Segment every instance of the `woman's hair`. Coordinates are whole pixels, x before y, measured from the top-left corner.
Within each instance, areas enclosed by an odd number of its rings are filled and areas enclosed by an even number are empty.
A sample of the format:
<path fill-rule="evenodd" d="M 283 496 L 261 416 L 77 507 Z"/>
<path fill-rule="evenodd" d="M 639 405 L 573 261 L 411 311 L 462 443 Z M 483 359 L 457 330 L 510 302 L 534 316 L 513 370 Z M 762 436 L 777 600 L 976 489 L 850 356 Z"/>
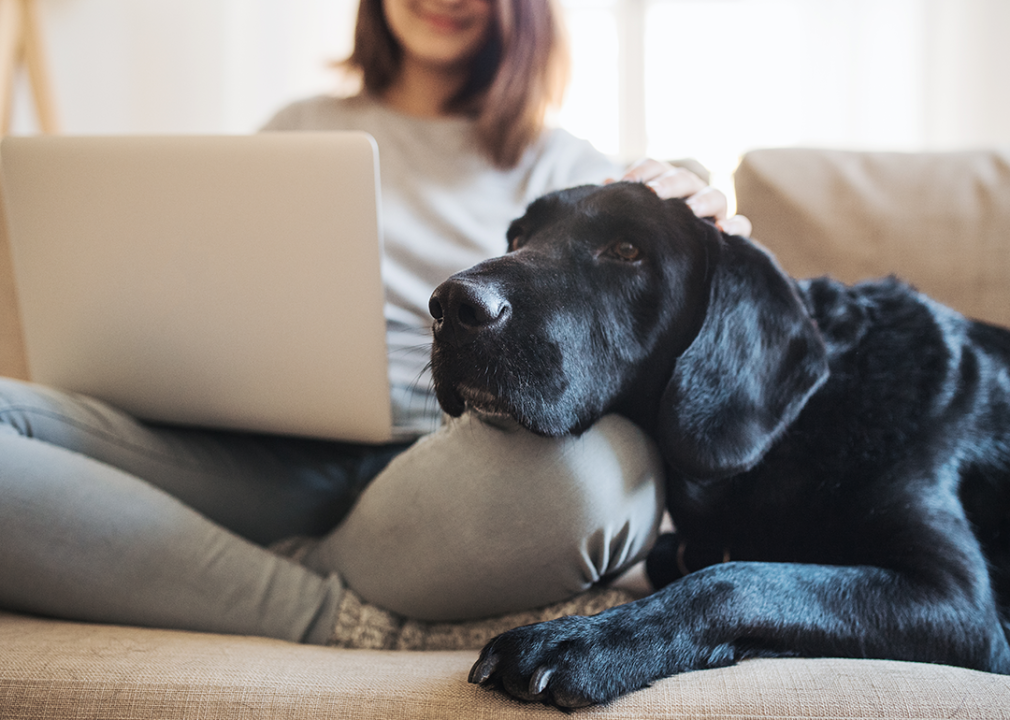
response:
<path fill-rule="evenodd" d="M 548 107 L 560 103 L 568 78 L 568 46 L 556 0 L 490 0 L 496 7 L 489 39 L 473 60 L 469 78 L 457 95 L 448 101 L 445 111 L 464 113 L 475 117 L 479 142 L 496 165 L 505 168 L 515 167 L 524 152 L 540 135 Z M 365 89 L 378 96 L 395 81 L 400 65 L 402 51 L 386 22 L 381 0 L 360 0 L 353 53 L 342 65 L 360 71 Z"/>

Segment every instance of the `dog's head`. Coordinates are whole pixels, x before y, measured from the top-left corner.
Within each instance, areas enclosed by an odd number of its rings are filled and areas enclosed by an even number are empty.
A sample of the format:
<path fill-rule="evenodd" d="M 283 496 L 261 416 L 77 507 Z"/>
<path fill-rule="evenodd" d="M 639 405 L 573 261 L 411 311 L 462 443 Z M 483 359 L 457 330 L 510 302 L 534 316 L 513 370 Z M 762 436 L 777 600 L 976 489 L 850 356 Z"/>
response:
<path fill-rule="evenodd" d="M 509 252 L 453 276 L 434 291 L 429 306 L 435 320 L 432 362 L 436 394 L 445 412 L 457 416 L 467 408 L 512 417 L 535 433 L 556 436 L 585 429 L 607 412 L 622 412 L 654 434 L 670 464 L 698 478 L 722 476 L 748 469 L 758 461 L 827 375 L 823 343 L 789 281 L 768 255 L 744 239 L 723 235 L 711 223 L 698 219 L 682 201 L 660 199 L 642 184 L 617 183 L 568 189 L 536 200 L 508 231 Z"/>

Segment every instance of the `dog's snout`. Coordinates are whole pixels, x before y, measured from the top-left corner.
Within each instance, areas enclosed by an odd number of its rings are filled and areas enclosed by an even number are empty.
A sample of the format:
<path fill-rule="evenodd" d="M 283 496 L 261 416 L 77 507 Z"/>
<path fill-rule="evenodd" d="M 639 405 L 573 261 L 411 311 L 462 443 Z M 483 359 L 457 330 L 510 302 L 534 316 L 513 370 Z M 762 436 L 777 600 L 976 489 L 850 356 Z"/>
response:
<path fill-rule="evenodd" d="M 429 312 L 435 320 L 435 331 L 439 339 L 449 342 L 464 342 L 473 338 L 480 333 L 500 326 L 506 322 L 511 313 L 511 306 L 500 291 L 494 285 L 450 279 L 436 288 L 429 301 Z"/>

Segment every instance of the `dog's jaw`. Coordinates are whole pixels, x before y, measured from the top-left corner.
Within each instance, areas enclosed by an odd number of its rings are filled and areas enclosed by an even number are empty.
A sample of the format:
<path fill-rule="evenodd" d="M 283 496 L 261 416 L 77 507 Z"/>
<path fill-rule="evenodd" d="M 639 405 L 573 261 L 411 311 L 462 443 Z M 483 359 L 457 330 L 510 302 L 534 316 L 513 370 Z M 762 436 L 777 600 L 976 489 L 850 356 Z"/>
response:
<path fill-rule="evenodd" d="M 434 327 L 431 365 L 435 394 L 443 410 L 450 416 L 458 416 L 468 411 L 474 411 L 482 415 L 510 419 L 538 435 L 557 437 L 573 432 L 578 433 L 591 423 L 572 415 L 574 405 L 567 393 L 568 382 L 560 369 L 564 363 L 556 344 L 544 338 L 524 345 L 495 333 L 461 342 L 456 334 L 442 332 L 437 319 Z"/>
<path fill-rule="evenodd" d="M 463 401 L 465 409 L 475 411 L 485 416 L 510 418 L 518 421 L 516 414 L 508 409 L 494 394 L 487 390 L 467 385 L 460 385 L 456 391 Z"/>
<path fill-rule="evenodd" d="M 436 395 L 443 410 L 452 417 L 457 417 L 467 412 L 473 412 L 483 417 L 508 420 L 516 423 L 535 434 L 548 437 L 558 437 L 568 434 L 581 434 L 592 422 L 574 423 L 565 419 L 560 419 L 551 414 L 525 413 L 521 403 L 517 404 L 513 403 L 506 397 L 494 394 L 491 390 L 462 382 L 456 385 L 449 385 L 435 381 Z"/>
<path fill-rule="evenodd" d="M 438 371 L 440 359 L 445 361 L 450 351 L 443 348 L 439 359 L 439 343 L 436 338 L 433 356 L 433 373 L 436 396 L 443 410 L 451 416 L 458 417 L 469 410 L 488 417 L 506 418 L 521 422 L 517 412 L 490 389 L 465 380 L 451 382 L 442 378 L 442 374 Z"/>

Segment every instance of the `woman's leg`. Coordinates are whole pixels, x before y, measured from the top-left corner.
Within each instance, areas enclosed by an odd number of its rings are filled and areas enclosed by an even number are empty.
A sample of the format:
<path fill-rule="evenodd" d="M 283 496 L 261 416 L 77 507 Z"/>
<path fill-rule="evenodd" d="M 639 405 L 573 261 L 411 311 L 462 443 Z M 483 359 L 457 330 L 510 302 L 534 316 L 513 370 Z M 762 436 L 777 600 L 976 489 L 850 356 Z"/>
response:
<path fill-rule="evenodd" d="M 347 495 L 368 481 L 362 475 L 379 470 L 388 457 L 359 461 L 350 474 L 342 457 L 318 443 L 276 440 L 258 444 L 255 438 L 148 427 L 95 401 L 0 378 L 0 607 L 68 618 L 265 636 L 324 643 L 332 632 L 342 591 L 339 578 L 313 572 L 279 557 L 221 527 L 220 523 L 262 541 L 331 527 L 351 503 Z"/>
<path fill-rule="evenodd" d="M 661 459 L 653 443 L 634 424 L 617 416 L 606 416 L 582 436 L 553 439 L 538 437 L 512 423 L 463 415 L 396 458 L 368 487 L 344 522 L 312 550 L 302 562 L 321 572 L 336 571 L 364 600 L 409 617 L 436 621 L 478 618 L 525 610 L 568 598 L 643 558 L 657 534 L 664 506 L 664 482 Z"/>
<path fill-rule="evenodd" d="M 17 435 L 81 454 L 153 484 L 225 528 L 263 545 L 294 535 L 321 535 L 336 526 L 364 487 L 405 445 L 374 447 L 245 433 L 194 429 L 147 424 L 94 399 L 0 377 L 0 428 Z"/>
<path fill-rule="evenodd" d="M 398 448 L 363 457 L 348 480 L 342 453 L 330 455 L 333 445 L 279 441 L 271 450 L 266 438 L 244 438 L 147 427 L 96 402 L 0 379 L 0 606 L 71 618 L 223 632 L 245 633 L 325 643 L 339 611 L 340 583 L 332 572 L 352 572 L 351 585 L 370 601 L 414 618 L 463 619 L 527 609 L 568 597 L 641 557 L 651 543 L 662 507 L 662 480 L 655 448 L 634 426 L 618 418 L 606 418 L 582 437 L 548 441 L 516 428 L 462 418 L 419 444 L 380 475 L 341 528 L 329 535 L 308 559 L 318 576 L 237 537 L 205 517 L 260 533 L 262 542 L 311 531 L 290 507 L 326 506 L 332 522 L 346 505 L 344 482 L 360 487 Z M 285 481 L 273 475 L 286 467 L 295 469 Z M 290 482 L 302 489 L 286 500 Z M 153 476 L 164 491 L 146 480 Z"/>

